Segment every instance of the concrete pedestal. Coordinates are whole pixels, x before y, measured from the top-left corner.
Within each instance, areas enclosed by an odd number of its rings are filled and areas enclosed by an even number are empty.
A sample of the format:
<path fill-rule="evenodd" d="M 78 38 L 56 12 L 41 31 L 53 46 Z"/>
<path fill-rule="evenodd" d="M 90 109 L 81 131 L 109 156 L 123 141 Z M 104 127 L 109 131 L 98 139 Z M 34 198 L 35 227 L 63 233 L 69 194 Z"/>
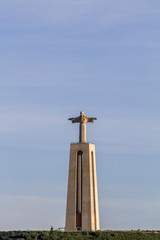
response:
<path fill-rule="evenodd" d="M 97 185 L 96 167 L 95 150 L 95 145 L 90 143 L 72 143 L 70 147 L 70 156 L 69 171 L 68 184 L 67 203 L 66 218 L 66 222 L 65 231 L 76 231 L 78 230 L 95 231 L 100 229 L 99 222 L 98 196 Z"/>

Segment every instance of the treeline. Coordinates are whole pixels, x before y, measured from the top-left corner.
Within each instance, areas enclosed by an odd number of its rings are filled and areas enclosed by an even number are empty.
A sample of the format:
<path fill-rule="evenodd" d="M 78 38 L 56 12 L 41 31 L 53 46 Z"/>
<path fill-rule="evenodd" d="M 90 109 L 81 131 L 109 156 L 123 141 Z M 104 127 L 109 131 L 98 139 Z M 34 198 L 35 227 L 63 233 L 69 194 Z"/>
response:
<path fill-rule="evenodd" d="M 160 240 L 160 232 L 154 232 L 128 231 L 103 231 L 89 232 L 85 231 L 81 232 L 72 232 L 52 231 L 16 231 L 2 232 L 1 230 L 0 235 L 0 240 L 51 240 L 95 240 L 93 239 L 102 240 Z"/>

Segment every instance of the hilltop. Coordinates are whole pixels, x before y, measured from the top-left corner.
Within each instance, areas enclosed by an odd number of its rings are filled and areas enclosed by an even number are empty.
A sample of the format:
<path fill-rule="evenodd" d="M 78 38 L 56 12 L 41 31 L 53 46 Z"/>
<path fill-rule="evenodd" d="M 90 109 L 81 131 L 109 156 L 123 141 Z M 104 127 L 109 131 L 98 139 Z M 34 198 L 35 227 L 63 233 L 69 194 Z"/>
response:
<path fill-rule="evenodd" d="M 0 240 L 14 240 L 12 239 L 19 240 L 95 240 L 93 239 L 102 240 L 160 240 L 160 231 L 112 231 L 106 230 L 108 231 L 103 231 L 89 232 L 85 231 L 81 232 L 72 232 L 52 231 L 18 231 L 0 232 Z"/>

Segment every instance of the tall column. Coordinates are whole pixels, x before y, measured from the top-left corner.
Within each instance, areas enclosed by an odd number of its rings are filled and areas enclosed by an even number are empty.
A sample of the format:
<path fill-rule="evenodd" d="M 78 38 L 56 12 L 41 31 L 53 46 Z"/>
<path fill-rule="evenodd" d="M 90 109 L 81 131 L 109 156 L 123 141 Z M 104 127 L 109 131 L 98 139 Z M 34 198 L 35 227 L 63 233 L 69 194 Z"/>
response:
<path fill-rule="evenodd" d="M 71 144 L 70 151 L 69 172 L 68 177 L 68 183 L 67 200 L 66 218 L 65 230 L 68 231 L 76 231 L 76 203 L 77 185 L 77 162 L 76 160 L 77 156 L 77 152 L 73 145 L 74 144 Z"/>
<path fill-rule="evenodd" d="M 79 142 L 85 143 L 86 141 L 86 124 L 87 123 L 84 122 L 80 123 L 79 128 L 80 126 L 79 135 Z"/>

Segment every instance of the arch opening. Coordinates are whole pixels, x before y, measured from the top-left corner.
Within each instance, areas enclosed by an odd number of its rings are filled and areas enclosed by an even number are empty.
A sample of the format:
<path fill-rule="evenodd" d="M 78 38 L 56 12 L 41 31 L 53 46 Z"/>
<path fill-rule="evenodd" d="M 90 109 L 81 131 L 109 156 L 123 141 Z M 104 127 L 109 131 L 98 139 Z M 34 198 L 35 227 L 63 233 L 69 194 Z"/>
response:
<path fill-rule="evenodd" d="M 76 226 L 77 230 L 81 230 L 82 226 L 82 175 L 83 159 L 83 153 L 82 151 L 78 151 L 77 154 L 77 181 L 76 198 Z"/>

